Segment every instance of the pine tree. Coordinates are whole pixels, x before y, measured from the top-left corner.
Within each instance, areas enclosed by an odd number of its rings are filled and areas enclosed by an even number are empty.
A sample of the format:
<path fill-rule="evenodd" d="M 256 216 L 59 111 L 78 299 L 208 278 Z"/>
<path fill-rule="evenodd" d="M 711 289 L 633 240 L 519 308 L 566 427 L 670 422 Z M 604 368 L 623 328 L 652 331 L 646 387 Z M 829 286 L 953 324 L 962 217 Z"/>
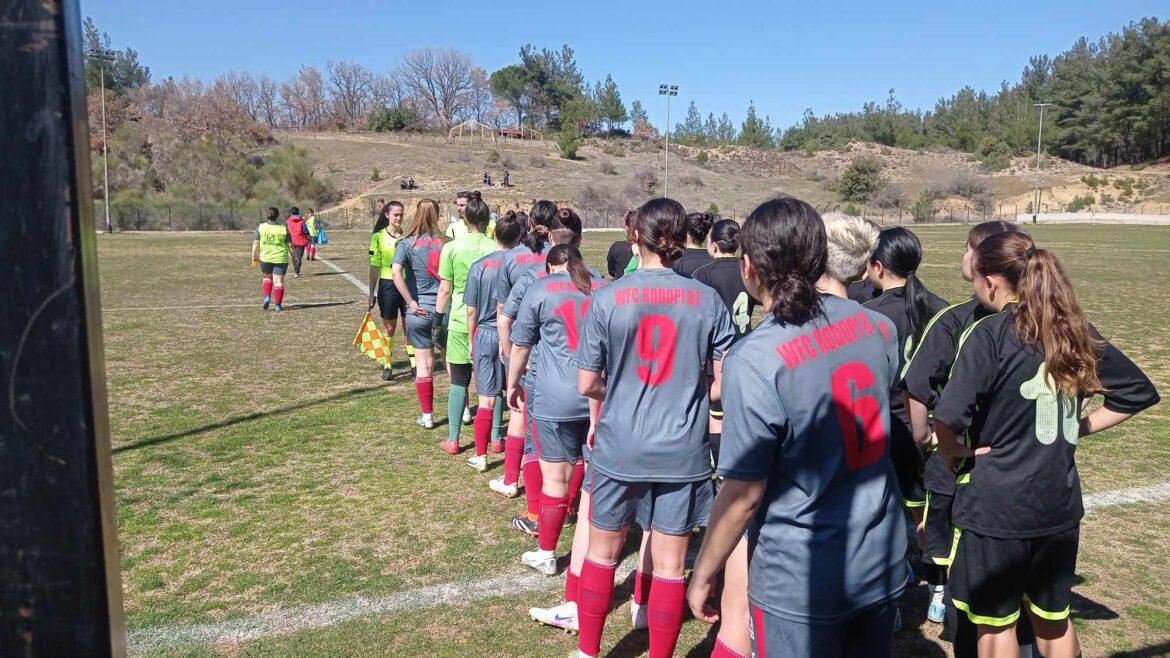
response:
<path fill-rule="evenodd" d="M 611 132 L 620 127 L 629 120 L 629 116 L 621 99 L 619 90 L 611 75 L 607 75 L 605 82 L 600 88 L 597 99 L 601 118 L 606 122 L 608 128 Z"/>
<path fill-rule="evenodd" d="M 766 123 L 758 118 L 753 102 L 750 102 L 746 117 L 742 125 L 738 140 L 739 144 L 770 148 L 775 145 L 775 140 L 771 130 L 770 123 Z"/>
<path fill-rule="evenodd" d="M 703 121 L 701 115 L 698 110 L 696 103 L 692 100 L 689 104 L 687 113 L 684 123 L 677 123 L 673 135 L 679 142 L 695 144 L 702 143 L 704 134 Z"/>
<path fill-rule="evenodd" d="M 730 143 L 735 141 L 737 137 L 737 132 L 727 113 L 722 114 L 719 120 L 717 132 L 717 141 L 721 143 Z"/>
<path fill-rule="evenodd" d="M 713 113 L 709 113 L 708 117 L 704 125 L 704 140 L 708 143 L 718 143 L 719 139 L 718 131 L 718 127 Z"/>

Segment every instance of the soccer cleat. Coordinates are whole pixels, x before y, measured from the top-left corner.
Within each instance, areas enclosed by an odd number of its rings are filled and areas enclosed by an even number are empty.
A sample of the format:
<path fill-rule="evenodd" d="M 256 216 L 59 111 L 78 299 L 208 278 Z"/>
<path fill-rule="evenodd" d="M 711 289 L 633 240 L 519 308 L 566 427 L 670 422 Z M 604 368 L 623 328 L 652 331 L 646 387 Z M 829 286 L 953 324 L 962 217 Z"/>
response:
<path fill-rule="evenodd" d="M 573 511 L 569 511 L 566 515 L 564 523 L 565 526 L 571 526 L 575 525 L 578 521 L 578 512 Z"/>
<path fill-rule="evenodd" d="M 381 374 L 382 381 L 391 381 L 393 378 L 393 373 L 392 368 L 388 367 L 384 367 Z"/>
<path fill-rule="evenodd" d="M 934 623 L 943 623 L 945 619 L 945 614 L 946 610 L 944 600 L 944 593 L 941 588 L 937 591 L 933 593 L 928 608 L 927 615 L 927 619 Z"/>
<path fill-rule="evenodd" d="M 263 300 L 263 308 L 264 310 L 268 310 L 270 306 L 271 302 L 271 296 L 265 296 Z"/>
<path fill-rule="evenodd" d="M 456 455 L 460 454 L 460 449 L 458 441 L 445 441 L 440 444 L 440 449 L 451 455 Z"/>
<path fill-rule="evenodd" d="M 281 304 L 276 304 L 274 307 L 274 311 L 277 312 L 282 312 L 283 308 Z"/>
<path fill-rule="evenodd" d="M 474 422 L 472 417 L 470 413 L 470 409 L 465 407 L 462 418 L 462 423 L 465 425 L 470 425 Z"/>
<path fill-rule="evenodd" d="M 557 573 L 557 566 L 555 554 L 551 551 L 544 551 L 539 550 L 522 553 L 521 560 L 523 564 L 541 573 L 546 576 L 555 576 Z"/>
<path fill-rule="evenodd" d="M 496 454 L 500 454 L 504 452 L 504 444 L 502 440 L 495 439 L 491 441 L 491 451 Z"/>
<path fill-rule="evenodd" d="M 493 491 L 507 498 L 514 498 L 518 496 L 518 487 L 515 483 L 511 484 L 505 484 L 503 476 L 489 480 L 489 488 Z"/>
<path fill-rule="evenodd" d="M 538 537 L 539 526 L 538 522 L 528 518 L 525 514 L 515 515 L 511 522 L 512 527 L 530 536 L 534 537 Z"/>
<path fill-rule="evenodd" d="M 648 629 L 648 606 L 636 603 L 631 596 L 631 607 L 630 607 L 632 627 L 636 630 L 643 630 Z"/>
<path fill-rule="evenodd" d="M 532 619 L 540 623 L 564 630 L 572 635 L 578 632 L 577 606 L 576 602 L 565 602 L 549 608 L 529 608 L 529 614 Z"/>
<path fill-rule="evenodd" d="M 474 456 L 467 459 L 467 464 L 473 469 L 481 473 L 487 470 L 486 456 Z"/>
<path fill-rule="evenodd" d="M 432 418 L 427 418 L 426 416 L 422 416 L 416 420 L 416 424 L 428 430 L 434 429 L 435 426 Z"/>

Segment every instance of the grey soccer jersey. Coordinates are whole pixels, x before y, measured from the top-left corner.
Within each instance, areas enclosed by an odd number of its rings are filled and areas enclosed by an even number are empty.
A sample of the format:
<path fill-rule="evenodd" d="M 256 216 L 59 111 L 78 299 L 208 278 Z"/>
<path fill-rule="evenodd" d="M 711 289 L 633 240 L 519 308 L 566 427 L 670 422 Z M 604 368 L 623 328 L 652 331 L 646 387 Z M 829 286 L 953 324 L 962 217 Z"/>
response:
<path fill-rule="evenodd" d="M 470 268 L 464 293 L 464 305 L 476 308 L 475 326 L 496 326 L 496 304 L 492 293 L 504 250 L 498 250 L 475 261 Z"/>
<path fill-rule="evenodd" d="M 640 269 L 596 292 L 582 328 L 577 366 L 581 369 L 605 374 L 606 392 L 598 422 L 592 466 L 611 478 L 629 482 L 689 482 L 711 476 L 710 454 L 707 438 L 707 419 L 709 411 L 707 364 L 721 359 L 735 336 L 730 315 L 717 293 L 709 287 L 664 268 Z"/>
<path fill-rule="evenodd" d="M 513 344 L 530 347 L 540 344 L 540 350 L 536 351 L 533 384 L 534 395 L 530 403 L 530 414 L 537 419 L 554 421 L 583 419 L 589 416 L 588 401 L 577 390 L 577 371 L 575 359 L 580 340 L 580 326 L 592 300 L 592 296 L 586 296 L 573 283 L 567 272 L 551 274 L 530 286 L 525 294 L 513 326 L 511 337 Z M 594 291 L 606 284 L 605 279 L 594 276 L 591 284 Z"/>
<path fill-rule="evenodd" d="M 528 269 L 513 286 L 502 309 L 502 315 L 514 320 L 518 314 L 522 301 L 531 284 L 548 276 L 548 272 L 544 267 Z M 588 271 L 594 278 L 605 278 L 596 269 L 587 266 Z"/>
<path fill-rule="evenodd" d="M 392 262 L 403 266 L 408 288 L 419 305 L 433 308 L 436 304 L 439 285 L 438 271 L 441 251 L 446 239 L 439 237 L 429 237 L 412 236 L 399 239 Z"/>
<path fill-rule="evenodd" d="M 525 244 L 521 243 L 503 253 L 502 260 L 493 290 L 493 297 L 496 303 L 505 303 L 512 288 L 527 270 L 538 268 L 542 271 L 549 247 L 546 245 L 541 253 L 532 252 Z"/>
<path fill-rule="evenodd" d="M 726 478 L 748 481 L 766 480 L 764 498 L 749 530 L 750 569 L 749 596 L 752 603 L 778 618 L 802 622 L 836 623 L 867 607 L 899 595 L 905 584 L 905 528 L 894 471 L 887 456 L 890 423 L 889 396 L 899 365 L 897 332 L 890 320 L 851 301 L 822 295 L 823 313 L 803 325 L 781 325 L 770 315 L 731 349 L 723 365 L 722 397 L 725 416 L 718 472 Z"/>

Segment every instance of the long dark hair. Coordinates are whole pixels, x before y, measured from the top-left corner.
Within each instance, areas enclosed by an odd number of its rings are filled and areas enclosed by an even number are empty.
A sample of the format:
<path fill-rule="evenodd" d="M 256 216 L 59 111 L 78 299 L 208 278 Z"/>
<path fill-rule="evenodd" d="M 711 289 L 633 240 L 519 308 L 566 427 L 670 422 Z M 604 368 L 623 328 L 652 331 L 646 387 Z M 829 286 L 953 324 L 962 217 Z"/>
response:
<path fill-rule="evenodd" d="M 574 286 L 585 295 L 591 295 L 592 287 L 592 277 L 584 262 L 581 254 L 577 247 L 567 244 L 559 244 L 550 249 L 546 259 L 546 271 L 551 271 L 552 266 L 565 265 Z"/>
<path fill-rule="evenodd" d="M 704 212 L 701 213 L 695 212 L 686 215 L 687 233 L 691 242 L 698 244 L 705 242 L 714 222 L 714 218 L 710 213 Z"/>
<path fill-rule="evenodd" d="M 467 204 L 465 208 L 464 216 L 467 223 L 475 226 L 478 232 L 486 234 L 491 221 L 491 212 L 489 207 L 483 201 L 480 192 L 477 191 L 469 193 L 467 200 Z"/>
<path fill-rule="evenodd" d="M 1036 247 L 1028 235 L 1018 232 L 1005 232 L 986 237 L 976 249 L 974 268 L 980 276 L 1000 275 L 1018 296 L 1018 303 L 1013 310 L 1016 332 L 1021 342 L 1041 349 L 1044 353 L 1045 367 L 1059 391 L 1071 398 L 1081 392 L 1094 392 L 1102 389 L 1096 369 L 1098 342 L 1091 334 L 1088 322 L 1076 299 L 1071 282 L 1061 262 L 1052 251 Z"/>
<path fill-rule="evenodd" d="M 561 228 L 558 216 L 558 208 L 554 202 L 546 200 L 539 200 L 533 206 L 529 218 L 530 222 L 528 234 L 521 241 L 534 253 L 542 253 L 548 241 L 550 231 Z"/>
<path fill-rule="evenodd" d="M 923 258 L 923 251 L 920 240 L 914 233 L 901 226 L 883 229 L 879 235 L 878 245 L 871 258 L 871 262 L 879 262 L 896 276 L 905 278 L 905 309 L 914 346 L 918 344 L 922 332 L 926 324 L 932 316 L 929 292 L 924 283 L 917 277 L 916 272 Z"/>
<path fill-rule="evenodd" d="M 508 209 L 497 221 L 495 229 L 495 237 L 500 244 L 509 249 L 515 246 L 519 241 L 523 232 L 523 228 L 516 212 Z"/>
<path fill-rule="evenodd" d="M 1018 224 L 1004 220 L 992 220 L 973 225 L 968 232 L 967 245 L 973 249 L 977 248 L 986 238 L 999 233 L 1010 232 L 1024 232 Z"/>
<path fill-rule="evenodd" d="M 373 228 L 372 233 L 376 233 L 387 228 L 389 225 L 389 214 L 392 207 L 397 207 L 404 208 L 404 204 L 399 201 L 393 200 L 385 203 L 380 212 Z"/>
<path fill-rule="evenodd" d="M 668 267 L 682 256 L 687 234 L 686 213 L 682 205 L 673 199 L 665 198 L 649 200 L 638 209 L 632 224 L 637 233 L 638 244 L 640 248 L 659 256 L 664 266 Z"/>
<path fill-rule="evenodd" d="M 821 300 L 815 284 L 825 274 L 827 259 L 827 241 L 823 220 L 812 206 L 795 198 L 783 197 L 766 202 L 754 210 L 745 221 L 740 236 L 742 248 L 772 299 L 770 310 L 777 322 L 784 324 L 803 324 L 821 310 Z"/>
<path fill-rule="evenodd" d="M 740 234 L 741 228 L 738 223 L 730 219 L 724 219 L 715 223 L 711 229 L 710 234 L 710 239 L 718 248 L 721 253 L 727 255 L 734 255 L 739 248 L 740 244 Z"/>

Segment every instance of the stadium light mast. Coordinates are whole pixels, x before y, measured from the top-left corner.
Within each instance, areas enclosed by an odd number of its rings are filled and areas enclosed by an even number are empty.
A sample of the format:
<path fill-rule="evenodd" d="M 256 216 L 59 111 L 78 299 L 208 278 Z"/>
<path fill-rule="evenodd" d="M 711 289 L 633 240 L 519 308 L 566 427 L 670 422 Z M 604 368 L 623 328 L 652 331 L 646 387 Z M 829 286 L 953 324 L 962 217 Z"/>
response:
<path fill-rule="evenodd" d="M 86 54 L 86 58 L 99 62 L 100 73 L 101 99 L 102 143 L 103 177 L 103 188 L 105 229 L 108 234 L 113 232 L 110 207 L 108 173 L 108 136 L 106 118 L 104 75 L 106 65 L 115 61 L 116 52 L 110 49 L 98 47 L 91 50 Z"/>
<path fill-rule="evenodd" d="M 671 97 L 677 96 L 679 87 L 678 85 L 661 84 L 659 88 L 659 94 L 666 97 L 666 125 L 665 136 L 666 140 L 665 161 L 665 171 L 663 197 L 666 197 L 669 183 L 669 160 L 670 108 L 670 101 Z"/>
<path fill-rule="evenodd" d="M 1037 155 L 1035 177 L 1033 212 L 1033 224 L 1037 223 L 1040 204 L 1040 176 L 1041 154 L 1043 124 L 1045 109 L 1054 105 L 1053 103 L 1043 102 L 1035 102 L 1033 106 L 1040 109 L 1040 119 L 1038 133 Z"/>

